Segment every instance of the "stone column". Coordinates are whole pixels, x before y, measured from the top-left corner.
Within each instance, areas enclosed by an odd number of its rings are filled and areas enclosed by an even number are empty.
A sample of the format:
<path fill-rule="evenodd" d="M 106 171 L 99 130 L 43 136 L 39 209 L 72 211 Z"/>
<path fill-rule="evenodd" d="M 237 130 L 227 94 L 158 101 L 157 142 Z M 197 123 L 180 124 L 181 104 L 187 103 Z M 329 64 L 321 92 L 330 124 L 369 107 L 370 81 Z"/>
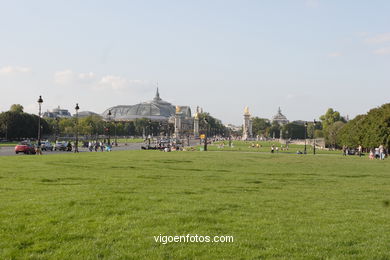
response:
<path fill-rule="evenodd" d="M 253 129 L 252 128 L 253 124 L 253 120 L 251 117 L 249 120 L 249 129 L 248 130 L 249 134 L 249 138 L 253 138 Z"/>
<path fill-rule="evenodd" d="M 196 113 L 194 119 L 194 137 L 195 139 L 199 138 L 199 118 L 198 113 Z"/>
<path fill-rule="evenodd" d="M 250 124 L 250 115 L 248 107 L 245 107 L 244 112 L 243 132 L 242 140 L 246 140 L 250 138 L 250 133 L 251 129 Z"/>
<path fill-rule="evenodd" d="M 182 126 L 181 118 L 182 114 L 179 106 L 176 106 L 175 121 L 175 137 L 176 139 L 180 139 L 181 134 Z"/>

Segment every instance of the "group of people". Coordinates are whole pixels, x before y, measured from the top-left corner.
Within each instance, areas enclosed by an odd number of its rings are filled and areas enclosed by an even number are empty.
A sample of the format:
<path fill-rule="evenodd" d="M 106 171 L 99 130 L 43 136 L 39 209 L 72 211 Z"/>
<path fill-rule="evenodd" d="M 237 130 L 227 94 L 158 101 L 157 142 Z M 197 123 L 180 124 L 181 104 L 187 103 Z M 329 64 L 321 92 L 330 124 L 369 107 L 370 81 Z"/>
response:
<path fill-rule="evenodd" d="M 99 141 L 93 142 L 89 141 L 91 142 L 88 142 L 88 149 L 91 153 L 93 151 L 98 152 L 100 150 L 101 152 L 106 151 L 110 152 L 112 149 L 112 148 L 111 144 Z"/>
<path fill-rule="evenodd" d="M 388 150 L 383 146 L 385 145 L 379 145 L 381 146 L 371 149 L 367 149 L 363 150 L 362 146 L 360 144 L 357 149 L 353 148 L 350 148 L 346 146 L 343 147 L 343 156 L 352 155 L 364 156 L 364 152 L 368 152 L 370 161 L 371 160 L 377 159 L 384 160 L 388 155 Z"/>
<path fill-rule="evenodd" d="M 381 145 L 378 147 L 370 150 L 369 157 L 370 160 L 378 159 L 383 160 L 388 156 L 388 150 L 387 152 L 383 145 Z"/>

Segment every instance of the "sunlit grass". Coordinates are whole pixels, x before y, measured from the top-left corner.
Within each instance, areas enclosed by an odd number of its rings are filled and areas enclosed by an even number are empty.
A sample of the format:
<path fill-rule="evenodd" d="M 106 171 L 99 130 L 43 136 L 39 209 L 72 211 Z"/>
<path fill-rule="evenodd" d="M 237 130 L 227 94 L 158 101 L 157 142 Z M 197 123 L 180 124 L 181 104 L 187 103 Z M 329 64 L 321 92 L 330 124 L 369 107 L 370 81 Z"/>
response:
<path fill-rule="evenodd" d="M 229 152 L 187 152 L 127 151 L 125 152 L 64 154 L 41 156 L 0 157 L 0 259 L 144 259 L 236 259 L 281 258 L 386 259 L 390 257 L 390 207 L 390 161 L 370 161 L 366 158 L 331 155 L 309 155 Z M 164 235 L 185 235 L 189 233 L 203 235 L 234 235 L 234 243 L 219 244 L 207 243 L 172 243 L 165 245 L 155 242 L 153 236 Z"/>

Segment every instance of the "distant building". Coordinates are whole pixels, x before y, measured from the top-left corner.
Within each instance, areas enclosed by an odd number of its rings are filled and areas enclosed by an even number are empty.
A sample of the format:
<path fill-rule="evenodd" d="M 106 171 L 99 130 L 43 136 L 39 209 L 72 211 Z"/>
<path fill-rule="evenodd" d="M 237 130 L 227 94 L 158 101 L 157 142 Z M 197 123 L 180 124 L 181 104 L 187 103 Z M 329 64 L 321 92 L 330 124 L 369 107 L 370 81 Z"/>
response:
<path fill-rule="evenodd" d="M 153 100 L 133 105 L 120 105 L 109 108 L 103 112 L 101 116 L 106 120 L 112 120 L 118 122 L 127 122 L 145 118 L 153 121 L 157 121 L 163 124 L 170 123 L 175 125 L 175 134 L 177 138 L 194 132 L 194 119 L 191 113 L 191 108 L 188 106 L 175 106 L 168 102 L 161 99 L 158 88 L 157 89 L 156 94 Z M 111 116 L 108 115 L 110 111 Z"/>
<path fill-rule="evenodd" d="M 238 126 L 231 124 L 226 124 L 225 127 L 230 129 L 232 131 L 237 132 L 242 131 L 242 126 Z"/>
<path fill-rule="evenodd" d="M 58 108 L 56 108 L 51 111 L 44 112 L 43 115 L 44 118 L 71 118 L 72 116 L 70 112 L 66 109 L 61 109 L 59 105 Z"/>
<path fill-rule="evenodd" d="M 175 116 L 176 112 L 176 107 L 170 103 L 161 99 L 157 88 L 156 95 L 153 100 L 144 102 L 134 105 L 121 105 L 112 107 L 108 109 L 102 113 L 103 118 L 108 119 L 108 114 L 110 110 L 111 114 L 110 120 L 121 121 L 133 121 L 136 119 L 146 118 L 155 121 L 167 121 Z M 184 118 L 191 118 L 191 110 L 189 106 L 179 106 L 179 109 L 182 114 Z"/>
<path fill-rule="evenodd" d="M 97 116 L 101 117 L 102 116 L 98 114 L 90 111 L 81 111 L 83 112 L 79 112 L 78 115 L 79 118 L 82 118 L 90 116 Z"/>
<path fill-rule="evenodd" d="M 282 114 L 280 107 L 279 106 L 277 114 L 272 118 L 273 123 L 274 121 L 278 123 L 280 125 L 284 125 L 289 123 L 289 121 L 286 117 L 286 116 Z"/>

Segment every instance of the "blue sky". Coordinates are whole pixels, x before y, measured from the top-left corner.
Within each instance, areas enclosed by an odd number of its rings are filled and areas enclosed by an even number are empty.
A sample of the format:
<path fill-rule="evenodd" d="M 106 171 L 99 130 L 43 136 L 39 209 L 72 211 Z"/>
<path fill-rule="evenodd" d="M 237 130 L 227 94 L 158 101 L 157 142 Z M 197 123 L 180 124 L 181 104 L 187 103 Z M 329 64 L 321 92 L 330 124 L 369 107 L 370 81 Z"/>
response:
<path fill-rule="evenodd" d="M 36 113 L 38 96 L 42 95 L 44 99 L 43 110 L 51 109 L 59 105 L 72 111 L 77 101 L 82 109 L 101 113 L 108 107 L 121 104 L 132 104 L 152 99 L 158 82 L 162 98 L 174 104 L 189 105 L 194 109 L 198 105 L 225 123 L 241 124 L 244 106 L 248 106 L 254 116 L 269 118 L 275 114 L 279 105 L 290 120 L 314 120 L 331 107 L 351 117 L 390 101 L 390 1 L 368 1 L 298 0 L 280 1 L 242 0 L 112 1 L 0 1 L 0 111 L 6 111 L 12 103 L 21 103 L 26 111 Z"/>

